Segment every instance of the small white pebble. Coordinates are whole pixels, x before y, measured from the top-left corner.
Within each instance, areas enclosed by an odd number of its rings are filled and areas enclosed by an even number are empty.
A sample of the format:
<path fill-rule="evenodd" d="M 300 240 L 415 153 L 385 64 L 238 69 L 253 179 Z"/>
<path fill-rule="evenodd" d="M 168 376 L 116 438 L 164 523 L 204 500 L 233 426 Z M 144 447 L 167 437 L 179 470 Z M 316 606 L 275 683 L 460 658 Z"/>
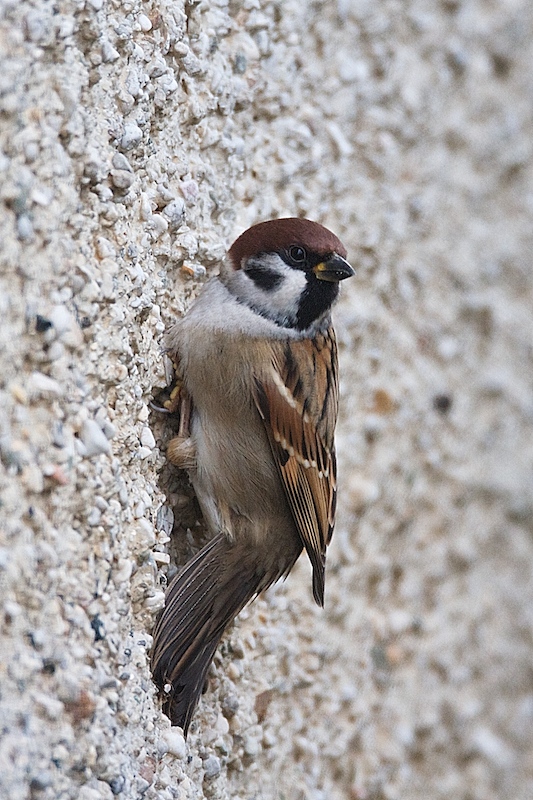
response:
<path fill-rule="evenodd" d="M 143 134 L 142 130 L 134 123 L 127 123 L 124 128 L 124 131 L 121 140 L 121 148 L 124 150 L 128 150 L 134 147 L 142 140 Z"/>
<path fill-rule="evenodd" d="M 242 659 L 245 657 L 245 652 L 244 645 L 243 641 L 239 638 L 235 638 L 232 643 L 232 652 L 235 658 Z"/>
<path fill-rule="evenodd" d="M 112 451 L 108 440 L 99 425 L 93 419 L 86 419 L 83 424 L 80 433 L 80 437 L 86 449 L 85 456 L 90 457 L 104 453 L 108 454 Z"/>
<path fill-rule="evenodd" d="M 53 748 L 52 753 L 52 758 L 56 761 L 65 761 L 69 756 L 69 752 L 65 746 L 60 743 Z"/>
<path fill-rule="evenodd" d="M 196 200 L 198 196 L 199 190 L 198 183 L 194 180 L 188 180 L 190 181 L 185 181 L 181 184 L 180 189 L 184 197 L 187 202 L 193 204 Z"/>
<path fill-rule="evenodd" d="M 57 381 L 44 374 L 37 371 L 34 371 L 30 376 L 27 387 L 28 393 L 31 397 L 51 395 L 52 396 L 59 397 L 63 395 L 63 388 Z"/>
<path fill-rule="evenodd" d="M 153 26 L 151 21 L 145 14 L 141 13 L 138 17 L 138 22 L 142 31 L 147 32 L 151 30 Z"/>
<path fill-rule="evenodd" d="M 34 231 L 32 223 L 30 217 L 26 214 L 21 214 L 17 220 L 17 230 L 18 236 L 21 241 L 28 241 L 32 240 L 34 235 Z"/>
<path fill-rule="evenodd" d="M 388 622 L 390 630 L 393 634 L 397 634 L 404 633 L 412 624 L 413 619 L 412 614 L 402 609 L 395 609 L 390 611 L 388 618 Z"/>
<path fill-rule="evenodd" d="M 150 227 L 153 233 L 154 238 L 157 238 L 167 231 L 169 226 L 169 223 L 165 217 L 160 214 L 152 214 L 152 215 L 149 221 Z"/>
<path fill-rule="evenodd" d="M 63 305 L 55 305 L 48 316 L 58 335 L 62 334 L 68 330 L 76 324 L 72 315 L 68 309 Z"/>
<path fill-rule="evenodd" d="M 104 419 L 101 424 L 102 430 L 107 439 L 112 440 L 116 435 L 116 426 L 108 420 Z"/>
<path fill-rule="evenodd" d="M 210 779 L 214 778 L 220 774 L 221 768 L 221 764 L 219 758 L 211 754 L 203 763 L 204 770 L 204 774 L 206 779 Z"/>
<path fill-rule="evenodd" d="M 113 794 L 109 785 L 103 781 L 98 780 L 94 782 L 94 786 L 90 786 L 86 784 L 82 786 L 77 794 L 78 800 L 113 800 Z"/>
<path fill-rule="evenodd" d="M 143 501 L 139 501 L 136 505 L 134 509 L 134 516 L 136 519 L 140 519 L 145 516 L 144 515 L 146 510 L 146 505 Z"/>
<path fill-rule="evenodd" d="M 241 677 L 242 673 L 242 668 L 238 667 L 238 662 L 233 661 L 228 665 L 227 672 L 227 676 L 232 680 L 236 680 Z"/>
<path fill-rule="evenodd" d="M 129 172 L 133 172 L 133 170 L 130 163 L 124 154 L 117 152 L 115 152 L 112 159 L 112 163 L 114 168 L 118 170 L 125 170 Z M 106 256 L 114 256 L 114 249 L 110 243 L 106 240 L 105 240 L 112 251 L 107 253 L 101 256 L 102 258 Z M 99 237 L 99 239 L 103 239 L 105 237 Z"/>
<path fill-rule="evenodd" d="M 35 694 L 32 699 L 35 704 L 40 708 L 46 718 L 53 721 L 58 720 L 64 713 L 64 706 L 61 701 L 44 693 Z"/>
<path fill-rule="evenodd" d="M 19 604 L 14 601 L 10 600 L 6 600 L 3 605 L 3 610 L 6 617 L 11 621 L 18 617 L 23 612 L 22 608 Z"/>
<path fill-rule="evenodd" d="M 146 193 L 141 193 L 141 197 L 140 208 L 139 210 L 141 219 L 145 221 L 149 220 L 152 214 L 152 205 L 150 199 Z"/>
<path fill-rule="evenodd" d="M 69 310 L 63 305 L 55 305 L 49 315 L 49 318 L 53 325 L 58 337 L 64 343 L 68 346 L 74 348 L 80 346 L 83 342 L 83 335 L 76 320 Z"/>
<path fill-rule="evenodd" d="M 185 214 L 185 202 L 180 198 L 176 198 L 165 207 L 162 212 L 168 219 L 171 230 L 177 230 L 183 221 Z"/>
<path fill-rule="evenodd" d="M 187 748 L 183 734 L 179 728 L 173 728 L 165 734 L 163 738 L 163 742 L 166 746 L 166 751 L 175 757 L 183 760 L 187 754 Z"/>
<path fill-rule="evenodd" d="M 53 193 L 52 189 L 43 187 L 36 187 L 31 191 L 30 196 L 31 200 L 38 205 L 44 207 L 48 206 L 51 202 L 53 198 Z"/>
<path fill-rule="evenodd" d="M 107 510 L 109 506 L 109 503 L 100 495 L 95 495 L 95 506 L 102 512 Z"/>
<path fill-rule="evenodd" d="M 169 752 L 168 748 L 168 744 L 164 738 L 159 738 L 156 743 L 156 749 L 159 757 L 161 758 Z"/>
<path fill-rule="evenodd" d="M 100 523 L 102 514 L 98 508 L 94 507 L 89 514 L 87 518 L 87 522 L 90 527 L 96 527 Z"/>
<path fill-rule="evenodd" d="M 42 465 L 41 470 L 41 471 L 46 478 L 48 478 L 52 475 L 53 475 L 57 468 L 57 466 L 49 461 Z"/>
<path fill-rule="evenodd" d="M 260 741 L 254 736 L 248 734 L 243 737 L 243 745 L 245 754 L 252 757 L 257 756 L 261 749 Z"/>
<path fill-rule="evenodd" d="M 502 769 L 509 768 L 514 759 L 514 755 L 507 743 L 495 734 L 488 727 L 479 727 L 474 732 L 472 738 L 472 744 L 476 752 L 481 754 L 488 761 Z"/>
<path fill-rule="evenodd" d="M 44 488 L 44 478 L 40 468 L 36 465 L 30 465 L 23 469 L 21 478 L 23 483 L 28 489 L 30 491 L 37 493 L 41 493 Z"/>
<path fill-rule="evenodd" d="M 109 41 L 105 40 L 102 45 L 101 49 L 101 53 L 102 59 L 105 63 L 111 63 L 117 60 L 120 56 L 119 52 L 113 47 Z"/>
<path fill-rule="evenodd" d="M 353 147 L 342 131 L 340 126 L 335 122 L 331 122 L 327 125 L 327 129 L 340 157 L 352 155 Z"/>
<path fill-rule="evenodd" d="M 124 190 L 128 189 L 133 183 L 135 178 L 133 174 L 126 170 L 113 169 L 110 173 L 111 181 L 115 187 L 119 189 Z"/>
<path fill-rule="evenodd" d="M 215 724 L 214 729 L 218 734 L 223 735 L 227 734 L 229 731 L 229 724 L 227 719 L 222 715 L 224 714 L 219 713 Z"/>
<path fill-rule="evenodd" d="M 156 539 L 155 533 L 152 525 L 146 520 L 140 519 L 136 525 L 134 537 L 135 548 L 142 552 L 150 549 L 155 545 Z"/>
<path fill-rule="evenodd" d="M 264 731 L 262 740 L 263 746 L 268 748 L 272 747 L 277 743 L 277 739 L 274 733 L 270 729 Z"/>
<path fill-rule="evenodd" d="M 156 442 L 150 427 L 144 426 L 141 432 L 140 439 L 142 445 L 151 449 L 155 447 Z"/>
<path fill-rule="evenodd" d="M 74 441 L 74 445 L 76 453 L 82 458 L 87 457 L 87 449 L 85 445 L 82 441 L 81 439 L 76 438 Z"/>
<path fill-rule="evenodd" d="M 145 608 L 151 610 L 149 611 L 155 612 L 164 607 L 165 603 L 165 594 L 162 590 L 161 592 L 156 592 L 153 596 L 148 597 L 144 600 L 144 604 Z"/>
<path fill-rule="evenodd" d="M 48 349 L 47 355 L 50 361 L 56 361 L 60 359 L 65 353 L 65 349 L 62 343 L 58 341 L 54 341 Z"/>
<path fill-rule="evenodd" d="M 437 345 L 438 351 L 442 358 L 446 360 L 450 360 L 456 356 L 459 350 L 459 345 L 456 339 L 452 337 L 445 336 L 439 341 Z"/>
<path fill-rule="evenodd" d="M 137 418 L 140 422 L 146 422 L 149 416 L 149 410 L 147 405 L 143 404 L 140 409 L 138 413 Z"/>

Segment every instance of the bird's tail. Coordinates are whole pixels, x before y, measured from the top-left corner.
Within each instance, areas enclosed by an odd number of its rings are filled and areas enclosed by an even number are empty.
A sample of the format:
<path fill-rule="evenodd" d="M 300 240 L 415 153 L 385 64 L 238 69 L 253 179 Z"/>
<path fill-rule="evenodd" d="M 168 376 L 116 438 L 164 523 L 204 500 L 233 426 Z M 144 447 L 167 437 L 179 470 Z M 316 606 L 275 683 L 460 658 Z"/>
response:
<path fill-rule="evenodd" d="M 153 678 L 163 697 L 163 709 L 173 724 L 181 727 L 186 735 L 203 687 L 206 674 L 224 630 L 250 599 L 273 581 L 265 579 L 265 571 L 245 549 L 229 541 L 224 534 L 218 534 L 178 574 L 168 589 L 165 607 L 155 627 L 152 660 Z"/>

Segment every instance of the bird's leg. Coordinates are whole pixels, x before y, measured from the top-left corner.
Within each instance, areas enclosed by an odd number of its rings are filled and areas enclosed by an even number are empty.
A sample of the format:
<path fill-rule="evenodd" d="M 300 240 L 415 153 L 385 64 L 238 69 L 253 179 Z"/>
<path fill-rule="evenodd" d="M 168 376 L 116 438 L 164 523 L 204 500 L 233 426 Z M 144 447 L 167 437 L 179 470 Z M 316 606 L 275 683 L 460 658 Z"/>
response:
<path fill-rule="evenodd" d="M 180 400 L 180 421 L 178 435 L 172 438 L 167 445 L 167 459 L 173 464 L 180 468 L 189 470 L 196 467 L 196 450 L 193 442 L 190 436 L 190 422 L 192 410 L 192 403 L 190 397 L 184 387 L 181 387 Z"/>
<path fill-rule="evenodd" d="M 196 451 L 190 435 L 190 426 L 192 411 L 192 402 L 179 374 L 178 365 L 174 362 L 175 372 L 175 384 L 171 392 L 170 397 L 165 406 L 169 412 L 179 414 L 179 425 L 178 434 L 170 440 L 167 446 L 167 459 L 173 464 L 182 469 L 190 470 L 196 468 Z"/>

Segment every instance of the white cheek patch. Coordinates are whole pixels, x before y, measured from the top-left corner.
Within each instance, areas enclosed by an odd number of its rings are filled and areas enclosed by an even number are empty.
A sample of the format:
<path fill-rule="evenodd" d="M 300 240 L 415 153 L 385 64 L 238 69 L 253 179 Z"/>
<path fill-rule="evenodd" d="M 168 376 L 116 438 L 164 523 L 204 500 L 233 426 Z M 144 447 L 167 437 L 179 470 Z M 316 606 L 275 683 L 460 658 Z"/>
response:
<path fill-rule="evenodd" d="M 292 268 L 284 263 L 277 255 L 276 258 L 282 267 L 279 271 L 283 277 L 282 282 L 272 290 L 268 292 L 262 291 L 265 297 L 265 303 L 268 303 L 269 307 L 281 316 L 288 316 L 295 321 L 298 310 L 301 297 L 307 283 L 305 272 L 303 270 Z"/>
<path fill-rule="evenodd" d="M 279 277 L 279 284 L 269 289 L 262 288 L 242 269 L 235 272 L 231 277 L 231 288 L 239 299 L 266 316 L 276 320 L 279 324 L 292 325 L 296 322 L 301 297 L 307 283 L 305 271 L 288 266 L 277 254 L 271 254 L 261 257 L 261 263 L 265 270 Z"/>

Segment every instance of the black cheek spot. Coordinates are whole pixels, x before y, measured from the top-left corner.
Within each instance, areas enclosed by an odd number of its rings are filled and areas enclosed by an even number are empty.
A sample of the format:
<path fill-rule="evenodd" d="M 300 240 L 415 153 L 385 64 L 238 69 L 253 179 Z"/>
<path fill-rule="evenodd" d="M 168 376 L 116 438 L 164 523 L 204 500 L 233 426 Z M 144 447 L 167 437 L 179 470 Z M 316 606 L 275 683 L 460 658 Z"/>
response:
<path fill-rule="evenodd" d="M 283 281 L 283 276 L 276 272 L 263 268 L 251 267 L 245 270 L 246 275 L 260 288 L 268 291 L 277 288 Z"/>

